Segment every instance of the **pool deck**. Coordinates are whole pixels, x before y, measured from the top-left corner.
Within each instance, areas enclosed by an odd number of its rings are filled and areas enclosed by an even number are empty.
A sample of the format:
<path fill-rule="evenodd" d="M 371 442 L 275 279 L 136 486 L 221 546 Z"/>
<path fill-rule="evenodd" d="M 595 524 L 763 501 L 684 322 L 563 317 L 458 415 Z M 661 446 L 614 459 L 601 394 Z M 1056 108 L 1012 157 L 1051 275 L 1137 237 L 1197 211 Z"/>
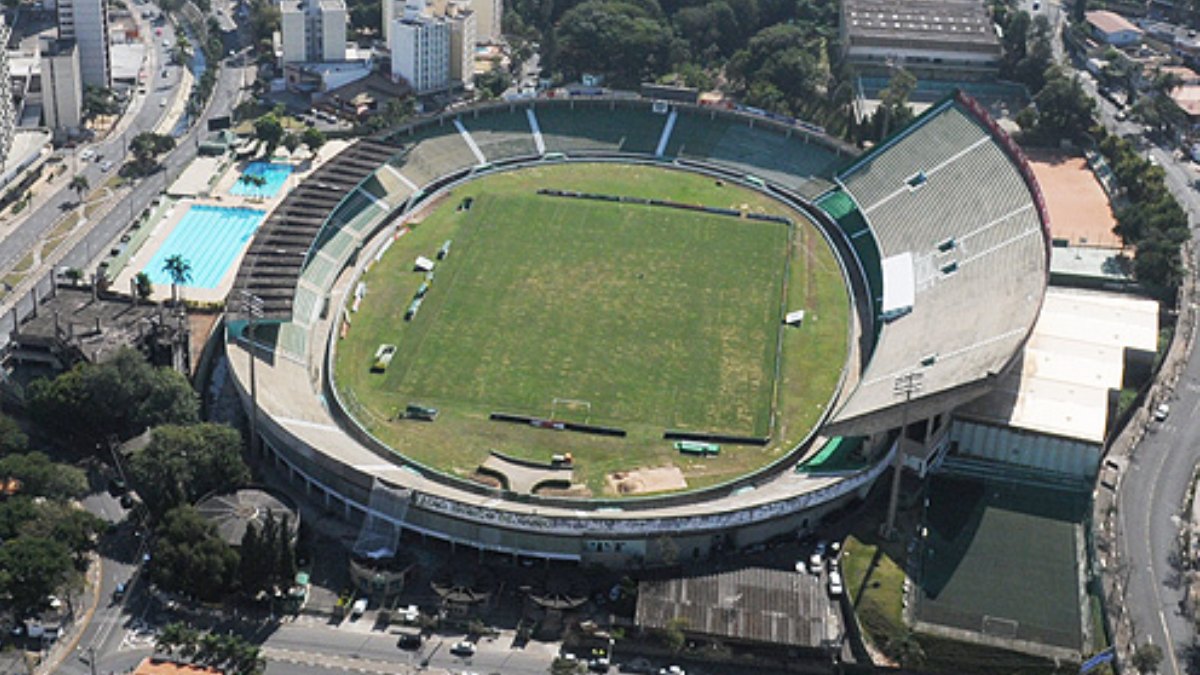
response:
<path fill-rule="evenodd" d="M 149 224 L 153 231 L 114 281 L 113 288 L 128 292 L 132 279 L 145 268 L 179 223 L 192 205 L 204 205 L 230 208 L 243 207 L 262 211 L 267 215 L 282 201 L 288 190 L 299 184 L 308 174 L 346 146 L 345 141 L 330 141 L 320 148 L 316 158 L 309 158 L 303 151 L 299 152 L 291 174 L 280 191 L 271 198 L 246 197 L 231 195 L 228 190 L 235 185 L 241 170 L 250 161 L 231 163 L 206 194 L 181 199 L 156 222 Z M 181 297 L 189 301 L 212 303 L 223 301 L 232 287 L 237 270 L 252 238 L 242 248 L 215 288 L 180 287 Z M 171 285 L 155 285 L 151 298 L 158 301 L 171 299 Z M 266 161 L 262 157 L 251 161 Z"/>

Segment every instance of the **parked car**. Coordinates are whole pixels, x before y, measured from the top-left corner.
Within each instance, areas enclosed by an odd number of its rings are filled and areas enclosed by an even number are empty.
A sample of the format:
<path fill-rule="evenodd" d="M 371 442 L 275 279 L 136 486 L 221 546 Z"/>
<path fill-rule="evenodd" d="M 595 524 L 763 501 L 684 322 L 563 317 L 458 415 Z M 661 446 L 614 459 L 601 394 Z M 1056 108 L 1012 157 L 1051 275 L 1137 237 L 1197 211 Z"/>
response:
<path fill-rule="evenodd" d="M 455 643 L 450 649 L 451 653 L 458 656 L 471 656 L 475 654 L 476 648 L 474 643 L 466 640 Z"/>
<path fill-rule="evenodd" d="M 840 571 L 835 570 L 830 572 L 828 584 L 830 596 L 837 597 L 844 593 L 843 581 Z"/>
<path fill-rule="evenodd" d="M 815 574 L 820 574 L 823 564 L 824 557 L 827 547 L 826 541 L 819 541 L 815 547 L 810 557 L 809 564 L 810 571 Z"/>
<path fill-rule="evenodd" d="M 1164 403 L 1156 407 L 1153 416 L 1155 420 L 1161 422 L 1166 420 L 1170 412 L 1170 408 L 1168 404 Z"/>

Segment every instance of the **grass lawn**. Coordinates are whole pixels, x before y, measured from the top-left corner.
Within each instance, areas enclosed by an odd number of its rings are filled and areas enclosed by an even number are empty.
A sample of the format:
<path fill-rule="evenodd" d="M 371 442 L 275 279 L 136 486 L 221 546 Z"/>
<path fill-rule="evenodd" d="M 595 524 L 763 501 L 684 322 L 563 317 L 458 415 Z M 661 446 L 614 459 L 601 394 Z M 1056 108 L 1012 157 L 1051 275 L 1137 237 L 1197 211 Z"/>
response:
<path fill-rule="evenodd" d="M 368 293 L 337 353 L 337 387 L 353 413 L 381 439 L 418 461 L 459 475 L 470 475 L 491 449 L 545 462 L 551 454 L 570 452 L 576 457 L 576 480 L 599 496 L 609 472 L 675 463 L 692 488 L 727 480 L 776 459 L 811 429 L 836 386 L 846 355 L 848 302 L 839 267 L 824 239 L 803 217 L 761 194 L 693 174 L 656 167 L 571 164 L 494 175 L 465 185 L 440 202 L 364 276 Z M 646 197 L 786 215 L 795 226 L 654 207 L 536 196 L 539 186 Z M 550 417 L 555 398 L 589 401 L 591 408 L 558 406 L 556 417 L 620 426 L 630 433 L 626 439 L 555 432 L 487 421 L 492 410 Z M 773 437 L 768 447 L 725 446 L 715 458 L 681 458 L 660 435 L 668 428 Z M 439 265 L 416 319 L 405 322 L 404 313 L 425 275 L 411 271 L 416 255 L 432 257 L 445 240 L 453 240 L 449 257 Z M 409 401 L 436 406 L 443 412 L 434 425 L 391 420 Z M 384 342 L 400 348 L 385 375 L 369 373 L 373 352 Z M 803 327 L 780 331 L 782 312 L 802 308 L 807 312 Z M 474 199 L 470 209 L 458 209 L 466 197 Z"/>

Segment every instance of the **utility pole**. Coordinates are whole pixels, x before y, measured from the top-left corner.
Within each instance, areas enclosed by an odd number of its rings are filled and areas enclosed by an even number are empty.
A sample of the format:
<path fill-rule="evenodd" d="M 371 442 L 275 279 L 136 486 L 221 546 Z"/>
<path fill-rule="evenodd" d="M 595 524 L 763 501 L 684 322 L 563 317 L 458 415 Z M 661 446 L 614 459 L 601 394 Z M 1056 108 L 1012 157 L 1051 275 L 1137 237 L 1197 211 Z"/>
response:
<path fill-rule="evenodd" d="M 248 319 L 247 333 L 249 337 L 248 342 L 250 361 L 250 376 L 252 409 L 250 419 L 250 448 L 252 456 L 256 456 L 259 445 L 256 370 L 256 319 L 261 318 L 263 302 L 261 298 L 246 290 L 242 290 L 240 297 L 243 311 Z"/>
<path fill-rule="evenodd" d="M 905 454 L 904 446 L 908 422 L 909 404 L 913 393 L 920 391 L 923 377 L 922 373 L 913 371 L 899 376 L 894 381 L 893 393 L 897 395 L 903 395 L 905 399 L 902 409 L 902 423 L 893 462 L 893 470 L 892 483 L 889 499 L 887 519 L 884 531 L 884 538 L 891 540 L 895 535 L 895 524 L 900 486 Z"/>

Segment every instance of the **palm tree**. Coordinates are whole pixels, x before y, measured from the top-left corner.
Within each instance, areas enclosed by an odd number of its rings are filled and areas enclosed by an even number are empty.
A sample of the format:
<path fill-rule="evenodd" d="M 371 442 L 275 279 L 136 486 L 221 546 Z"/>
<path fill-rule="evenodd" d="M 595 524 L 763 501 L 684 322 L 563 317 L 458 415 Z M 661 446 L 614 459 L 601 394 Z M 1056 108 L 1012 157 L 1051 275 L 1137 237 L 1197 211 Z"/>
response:
<path fill-rule="evenodd" d="M 78 200 L 82 206 L 82 198 L 84 194 L 88 192 L 90 188 L 90 184 L 86 176 L 81 174 L 78 174 L 71 179 L 68 185 L 68 188 L 76 192 Z"/>
<path fill-rule="evenodd" d="M 162 269 L 172 280 L 172 302 L 177 304 L 179 300 L 178 293 L 178 286 L 187 283 L 192 279 L 190 263 L 180 254 L 175 254 L 170 256 L 164 261 Z"/>

